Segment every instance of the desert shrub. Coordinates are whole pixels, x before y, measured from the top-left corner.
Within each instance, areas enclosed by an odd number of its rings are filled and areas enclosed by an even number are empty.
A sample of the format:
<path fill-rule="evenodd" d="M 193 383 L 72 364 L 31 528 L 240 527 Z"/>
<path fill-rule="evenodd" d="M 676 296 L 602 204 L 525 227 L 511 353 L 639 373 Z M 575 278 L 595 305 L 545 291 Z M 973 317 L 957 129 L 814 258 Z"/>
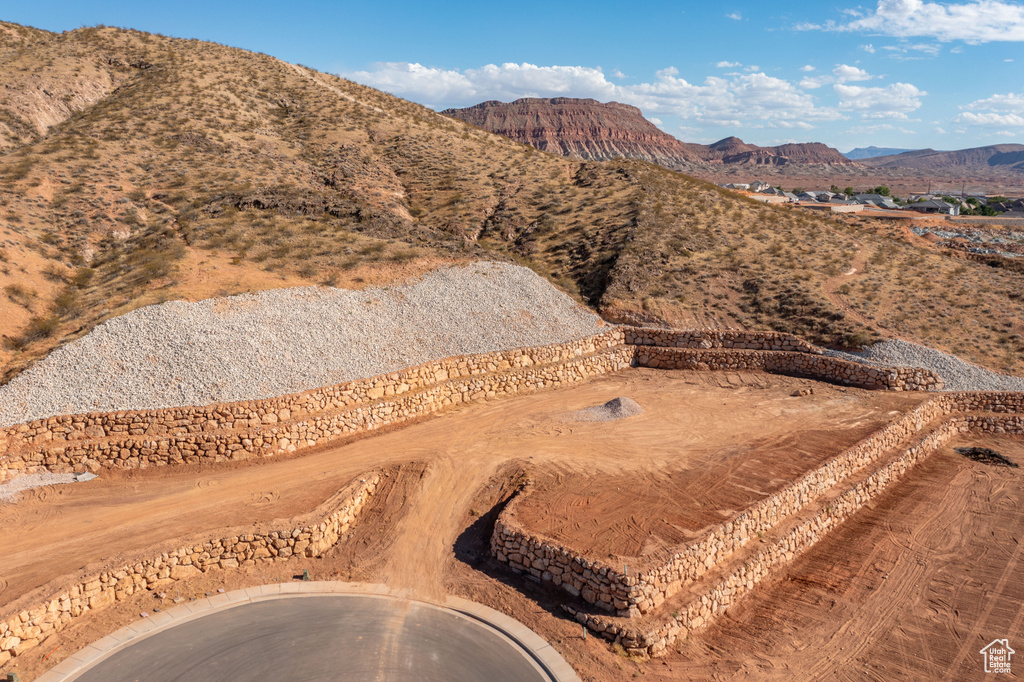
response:
<path fill-rule="evenodd" d="M 30 306 L 32 300 L 38 296 L 36 291 L 18 283 L 13 283 L 5 286 L 4 290 L 10 300 L 17 304 L 27 308 Z"/>
<path fill-rule="evenodd" d="M 20 336 L 8 337 L 4 339 L 4 346 L 10 350 L 21 350 L 35 341 L 48 338 L 54 335 L 59 327 L 59 318 L 54 315 L 32 317 Z"/>

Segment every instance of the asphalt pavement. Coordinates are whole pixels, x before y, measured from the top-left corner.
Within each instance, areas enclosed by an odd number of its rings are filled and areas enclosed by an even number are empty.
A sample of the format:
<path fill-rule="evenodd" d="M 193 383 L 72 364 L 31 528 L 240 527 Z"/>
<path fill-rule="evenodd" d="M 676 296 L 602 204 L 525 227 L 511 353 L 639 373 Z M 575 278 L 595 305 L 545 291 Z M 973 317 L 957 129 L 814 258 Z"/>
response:
<path fill-rule="evenodd" d="M 550 679 L 525 651 L 499 632 L 466 615 L 423 603 L 392 598 L 355 595 L 325 595 L 312 598 L 283 598 L 240 605 L 185 622 L 136 641 L 73 678 L 78 682 L 235 682 L 349 680 L 363 682 L 540 682 Z"/>

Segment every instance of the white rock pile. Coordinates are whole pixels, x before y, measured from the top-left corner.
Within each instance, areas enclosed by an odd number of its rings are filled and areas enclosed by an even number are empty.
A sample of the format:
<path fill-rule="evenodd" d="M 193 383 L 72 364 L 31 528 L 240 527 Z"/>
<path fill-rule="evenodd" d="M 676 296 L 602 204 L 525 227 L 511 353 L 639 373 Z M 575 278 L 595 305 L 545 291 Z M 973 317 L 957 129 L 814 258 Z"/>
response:
<path fill-rule="evenodd" d="M 356 291 L 314 287 L 276 290 L 191 303 L 176 301 L 143 308 L 105 322 L 86 336 L 59 349 L 0 388 L 0 427 L 60 414 L 147 409 L 262 399 L 381 374 L 445 357 L 569 341 L 604 331 L 599 318 L 529 269 L 509 264 L 481 262 L 466 266 L 441 269 L 405 285 Z"/>
<path fill-rule="evenodd" d="M 942 379 L 945 391 L 1024 391 L 1024 378 L 1000 374 L 967 362 L 954 356 L 925 346 L 902 340 L 894 339 L 875 344 L 862 351 L 850 353 L 832 350 L 825 351 L 827 355 L 878 366 L 919 367 L 933 370 Z"/>
<path fill-rule="evenodd" d="M 613 421 L 643 413 L 642 407 L 635 401 L 627 397 L 617 397 L 601 405 L 577 411 L 570 414 L 567 418 L 574 421 Z"/>

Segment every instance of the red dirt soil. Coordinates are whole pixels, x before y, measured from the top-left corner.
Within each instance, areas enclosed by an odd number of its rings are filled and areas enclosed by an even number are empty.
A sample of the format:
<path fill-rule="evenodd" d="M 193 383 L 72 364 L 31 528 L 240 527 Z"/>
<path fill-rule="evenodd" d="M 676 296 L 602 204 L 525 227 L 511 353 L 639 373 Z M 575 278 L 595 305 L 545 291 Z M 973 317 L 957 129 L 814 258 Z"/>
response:
<path fill-rule="evenodd" d="M 367 469 L 385 468 L 390 476 L 349 537 L 319 559 L 297 559 L 247 570 L 213 572 L 181 586 L 182 597 L 293 578 L 308 567 L 314 578 L 380 582 L 427 600 L 451 593 L 484 603 L 524 622 L 553 644 L 584 680 L 754 678 L 819 679 L 955 679 L 981 677 L 979 649 L 997 636 L 1018 644 L 1024 635 L 1024 582 L 1018 579 L 1024 530 L 1024 470 L 979 465 L 947 449 L 931 458 L 773 580 L 758 588 L 718 623 L 679 645 L 680 652 L 647 662 L 624 659 L 599 637 L 582 638 L 580 627 L 559 609 L 566 594 L 527 582 L 487 556 L 490 523 L 523 474 L 613 499 L 598 522 L 618 533 L 614 515 L 627 508 L 636 520 L 620 534 L 634 544 L 670 542 L 669 511 L 694 525 L 721 520 L 740 506 L 720 499 L 750 500 L 842 447 L 840 439 L 852 439 L 928 397 L 920 394 L 873 393 L 773 375 L 632 370 L 568 389 L 461 407 L 437 418 L 302 456 L 256 463 L 105 473 L 92 483 L 41 488 L 19 503 L 0 506 L 0 602 L 8 604 L 40 584 L 48 596 L 83 565 L 115 564 L 133 553 L 184 537 L 221 537 L 223 528 L 306 513 Z M 2 667 L 2 672 L 18 671 L 26 682 L 83 646 L 169 602 L 146 593 L 79 621 Z M 621 396 L 630 396 L 646 409 L 643 414 L 616 422 L 571 423 L 564 414 Z M 1024 439 L 1000 438 L 969 443 L 994 448 L 1024 465 Z M 690 491 L 673 509 L 663 484 Z M 791 398 L 790 392 L 812 386 L 814 395 Z M 740 488 L 746 475 L 765 482 Z M 761 447 L 760 455 L 744 456 L 742 448 Z M 661 539 L 648 543 L 644 531 Z"/>
<path fill-rule="evenodd" d="M 872 433 L 923 399 L 921 394 L 866 392 L 819 385 L 811 396 L 794 397 L 784 387 L 749 383 L 741 391 L 710 385 L 705 381 L 676 382 L 669 391 L 647 392 L 643 413 L 614 426 L 614 445 L 619 451 L 621 470 L 572 476 L 560 470 L 540 476 L 532 493 L 517 507 L 517 520 L 526 528 L 553 538 L 591 557 L 645 557 L 652 559 L 728 520 Z M 566 423 L 570 443 L 592 441 L 605 447 L 609 423 Z M 645 457 L 658 452 L 659 464 L 653 468 Z M 729 375 L 709 375 L 703 379 L 725 379 Z"/>
<path fill-rule="evenodd" d="M 756 679 L 917 680 L 985 679 L 980 649 L 996 638 L 1009 638 L 1012 647 L 1024 641 L 1024 473 L 1024 440 L 1019 437 L 983 437 L 952 443 L 913 470 L 910 475 L 796 561 L 777 580 L 757 590 L 724 619 L 680 646 L 664 663 L 673 675 L 655 675 L 653 679 L 697 679 L 716 671 L 722 679 L 749 676 Z M 1015 469 L 971 462 L 951 449 L 966 445 L 993 448 L 1023 466 Z"/>

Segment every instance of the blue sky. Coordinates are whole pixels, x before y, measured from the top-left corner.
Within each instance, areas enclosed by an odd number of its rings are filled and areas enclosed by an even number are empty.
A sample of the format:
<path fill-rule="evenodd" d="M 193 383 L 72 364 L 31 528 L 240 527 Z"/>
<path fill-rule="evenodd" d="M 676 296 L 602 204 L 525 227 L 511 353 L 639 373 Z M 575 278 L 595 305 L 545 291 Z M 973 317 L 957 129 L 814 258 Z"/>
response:
<path fill-rule="evenodd" d="M 685 141 L 710 142 L 732 134 L 761 145 L 819 140 L 844 151 L 860 146 L 955 149 L 1005 142 L 1024 143 L 1024 2 L 1005 0 L 930 2 L 923 0 L 882 0 L 861 5 L 850 2 L 657 2 L 521 3 L 327 2 L 194 2 L 154 3 L 39 0 L 7 2 L 0 6 L 0 18 L 56 31 L 98 24 L 122 26 L 181 37 L 205 39 L 257 51 L 344 76 L 437 109 L 528 96 L 574 96 L 633 103 L 664 130 Z"/>

